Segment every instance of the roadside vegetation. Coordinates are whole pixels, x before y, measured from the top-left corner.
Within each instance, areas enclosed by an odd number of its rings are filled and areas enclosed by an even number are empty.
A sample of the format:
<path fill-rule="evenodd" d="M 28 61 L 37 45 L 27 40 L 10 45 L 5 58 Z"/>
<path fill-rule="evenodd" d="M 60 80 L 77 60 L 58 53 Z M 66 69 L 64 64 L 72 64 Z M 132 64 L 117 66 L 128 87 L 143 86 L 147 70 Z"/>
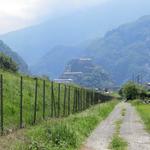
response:
<path fill-rule="evenodd" d="M 43 78 L 39 78 L 23 75 L 22 76 L 22 93 L 21 90 L 21 78 L 19 73 L 15 73 L 0 70 L 0 72 L 3 76 L 3 130 L 3 134 L 11 132 L 21 127 L 22 128 L 35 124 L 39 123 L 44 120 L 52 118 L 57 118 L 66 117 L 74 113 L 80 112 L 98 103 L 98 96 L 101 96 L 101 102 L 103 102 L 111 99 L 111 96 L 107 95 L 101 94 L 93 90 L 80 87 L 76 85 L 66 84 L 61 84 L 55 83 L 47 79 Z M 20 126 L 20 116 L 21 108 L 22 108 L 22 122 Z M 21 94 L 22 96 L 22 107 L 21 105 Z M 36 112 L 36 118 L 34 117 Z M 45 85 L 43 84 L 45 80 Z"/>
<path fill-rule="evenodd" d="M 14 61 L 13 61 L 11 57 L 5 55 L 4 53 L 0 52 L 0 68 L 6 71 L 6 70 L 9 71 L 13 72 L 17 72 L 19 68 L 17 63 Z"/>
<path fill-rule="evenodd" d="M 143 86 L 139 84 L 132 82 L 127 82 L 127 83 L 123 85 L 119 92 L 119 93 L 122 97 L 123 99 L 127 100 L 131 100 L 138 99 L 145 100 L 150 97 L 150 94 L 149 94 L 147 89 Z"/>
<path fill-rule="evenodd" d="M 81 146 L 84 140 L 89 136 L 92 131 L 101 121 L 105 119 L 114 108 L 118 101 L 114 100 L 101 104 L 99 104 L 95 106 L 93 106 L 89 109 L 81 113 L 72 115 L 66 118 L 57 119 L 53 119 L 48 121 L 43 122 L 41 125 L 37 125 L 21 131 L 22 137 L 17 138 L 17 136 L 15 142 L 14 140 L 14 136 L 12 136 L 13 138 L 9 140 L 9 144 L 11 140 L 13 141 L 11 146 L 13 150 L 76 150 L 80 149 Z M 7 140 L 5 141 L 4 139 L 2 143 L 0 139 L 0 144 L 2 148 L 5 142 L 5 147 L 7 144 Z M 4 147 L 6 148 L 4 150 L 8 148 Z"/>
<path fill-rule="evenodd" d="M 132 105 L 135 106 L 135 107 L 145 124 L 147 130 L 150 132 L 150 106 L 149 102 L 150 98 L 150 94 L 148 89 L 145 89 L 147 88 L 143 86 L 132 82 L 129 82 L 124 85 L 123 86 L 120 90 L 119 93 L 122 97 L 130 102 L 131 102 Z"/>
<path fill-rule="evenodd" d="M 118 120 L 115 122 L 115 132 L 112 138 L 112 140 L 109 146 L 110 149 L 115 150 L 126 150 L 128 145 L 128 144 L 120 135 L 120 131 L 123 120 L 122 118 Z M 121 115 L 122 117 L 125 116 L 126 110 L 124 107 L 121 112 Z"/>
<path fill-rule="evenodd" d="M 136 110 L 137 110 L 141 117 L 144 122 L 145 126 L 148 132 L 149 131 L 150 133 L 150 104 L 146 104 L 139 100 L 134 100 L 136 101 L 131 102 L 134 107 L 135 105 Z"/>
<path fill-rule="evenodd" d="M 126 113 L 126 109 L 124 107 L 121 112 L 121 115 L 124 116 L 125 116 Z"/>

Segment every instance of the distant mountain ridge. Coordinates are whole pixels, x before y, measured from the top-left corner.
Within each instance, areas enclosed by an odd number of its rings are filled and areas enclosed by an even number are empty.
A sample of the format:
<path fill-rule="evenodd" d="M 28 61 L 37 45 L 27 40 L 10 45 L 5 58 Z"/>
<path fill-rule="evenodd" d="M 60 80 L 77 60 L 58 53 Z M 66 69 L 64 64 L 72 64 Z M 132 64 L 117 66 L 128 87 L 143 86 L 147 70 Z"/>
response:
<path fill-rule="evenodd" d="M 110 74 L 112 74 L 114 80 L 119 84 L 128 80 L 132 78 L 132 74 L 142 74 L 144 80 L 146 81 L 150 81 L 150 16 L 145 16 L 132 23 L 126 24 L 119 27 L 118 28 L 108 32 L 104 37 L 96 40 L 89 46 L 86 52 L 86 55 L 93 58 L 97 64 L 101 64 L 105 69 L 109 71 Z"/>
<path fill-rule="evenodd" d="M 39 61 L 40 57 L 44 55 L 48 52 L 52 50 L 57 46 L 62 45 L 71 46 L 75 46 L 82 42 L 91 38 L 95 38 L 99 29 L 98 24 L 102 23 L 98 20 L 93 19 L 92 17 L 88 18 L 85 14 L 78 14 L 76 15 L 67 16 L 65 17 L 48 21 L 35 26 L 30 27 L 16 31 L 1 35 L 1 38 L 14 49 L 27 61 L 29 65 L 32 65 Z M 90 26 L 89 24 L 85 22 L 90 22 Z"/>
<path fill-rule="evenodd" d="M 126 81 L 131 79 L 133 74 L 142 74 L 144 80 L 149 82 L 150 78 L 150 40 L 150 16 L 145 16 L 132 23 L 125 24 L 111 31 L 107 32 L 103 38 L 98 38 L 89 44 L 90 42 L 86 45 L 85 43 L 81 50 L 80 46 L 74 47 L 64 46 L 60 46 L 55 48 L 48 53 L 33 67 L 35 72 L 38 73 L 37 71 L 51 76 L 56 78 L 60 75 L 63 70 L 65 65 L 69 60 L 83 56 L 87 57 L 91 57 L 95 62 L 97 64 L 101 66 L 111 75 L 113 80 L 118 84 L 121 84 Z"/>
<path fill-rule="evenodd" d="M 72 59 L 77 58 L 83 55 L 84 48 L 81 48 L 82 46 L 81 47 L 69 46 L 60 45 L 53 48 L 50 52 L 46 53 L 46 55 L 39 60 L 39 62 L 33 66 L 31 68 L 33 74 L 46 75 L 50 76 L 52 78 L 58 78 L 63 71 L 66 64 L 66 63 Z"/>
<path fill-rule="evenodd" d="M 40 58 L 53 49 L 54 47 L 59 45 L 74 46 L 78 45 L 81 42 L 94 39 L 98 37 L 102 37 L 107 31 L 117 27 L 119 25 L 133 20 L 139 16 L 141 16 L 149 12 L 149 7 L 150 2 L 147 0 L 147 5 L 142 2 L 138 2 L 138 7 L 144 8 L 142 12 L 138 11 L 137 7 L 133 9 L 132 5 L 135 4 L 136 0 L 130 1 L 132 0 L 122 1 L 117 0 L 116 2 L 110 1 L 110 5 L 98 5 L 94 7 L 89 8 L 86 10 L 80 11 L 73 13 L 68 14 L 64 16 L 56 18 L 50 18 L 46 21 L 37 25 L 36 25 L 5 34 L 0 36 L 0 38 L 20 55 L 27 62 L 29 66 L 33 65 L 38 62 Z M 128 7 L 118 7 L 123 5 L 128 6 L 125 4 L 129 4 Z M 116 10 L 113 13 L 112 10 Z"/>
<path fill-rule="evenodd" d="M 13 36 L 15 40 L 19 39 L 21 35 L 21 39 L 24 45 L 25 45 L 24 50 L 25 54 L 28 58 L 29 51 L 36 42 L 37 44 L 36 46 L 38 49 L 32 48 L 36 51 L 32 51 L 30 53 L 34 60 L 34 55 L 37 50 L 38 54 L 39 49 L 44 50 L 45 48 L 43 47 L 44 43 L 45 43 L 49 43 L 49 47 L 53 47 L 48 49 L 50 50 L 43 56 L 39 53 L 41 58 L 36 64 L 31 67 L 31 69 L 34 74 L 47 75 L 53 78 L 57 78 L 60 75 L 64 68 L 66 63 L 70 60 L 75 58 L 79 58 L 83 56 L 92 58 L 95 62 L 97 64 L 101 66 L 111 75 L 113 80 L 118 84 L 121 84 L 126 81 L 131 79 L 133 74 L 142 74 L 144 81 L 150 81 L 150 22 L 150 16 L 144 16 L 136 21 L 126 24 L 124 24 L 117 28 L 106 33 L 104 37 L 98 38 L 84 43 L 82 46 L 77 44 L 77 46 L 71 45 L 73 46 L 68 46 L 68 44 L 60 44 L 58 46 L 52 46 L 49 37 L 48 32 L 46 35 L 46 31 L 40 30 L 42 32 L 38 32 L 39 30 L 34 29 L 35 33 L 35 36 L 33 31 L 31 35 L 25 31 L 17 32 L 18 36 L 11 34 L 4 36 L 7 40 L 12 42 L 15 46 L 15 42 L 13 42 Z M 57 34 L 56 38 L 55 36 L 50 37 L 54 40 L 55 38 L 59 44 L 60 40 L 72 40 L 76 36 L 71 34 L 73 32 L 72 30 L 79 26 L 79 24 L 71 28 L 71 27 L 67 30 L 67 26 L 61 26 L 63 27 L 57 26 L 60 28 L 61 34 Z M 23 41 L 23 36 L 28 37 L 28 41 Z M 78 32 L 77 34 L 79 37 L 83 33 Z M 18 45 L 20 47 L 22 43 L 20 41 Z M 31 28 L 26 30 L 32 31 Z M 40 41 L 41 39 L 45 41 L 44 42 Z M 62 39 L 66 37 L 67 35 L 67 39 Z M 28 52 L 26 54 L 25 48 Z M 52 30 L 54 31 L 50 33 L 52 33 L 57 30 Z M 49 27 L 47 24 L 47 30 Z M 65 33 L 65 29 L 67 31 L 67 33 Z M 39 40 L 35 38 L 37 36 Z M 29 45 L 30 49 L 27 49 Z M 77 40 L 78 37 L 76 37 L 76 42 Z M 72 32 L 69 31 L 70 28 Z M 57 38 L 58 35 L 59 35 L 58 40 Z M 82 36 L 79 38 L 82 39 Z M 46 44 L 46 48 L 48 45 Z M 92 31 L 89 32 L 92 33 Z"/>
<path fill-rule="evenodd" d="M 10 57 L 19 65 L 19 70 L 23 73 L 28 73 L 29 69 L 28 71 L 28 67 L 24 60 L 15 52 L 11 50 L 11 48 L 7 46 L 4 42 L 0 40 L 0 52 L 1 52 Z"/>

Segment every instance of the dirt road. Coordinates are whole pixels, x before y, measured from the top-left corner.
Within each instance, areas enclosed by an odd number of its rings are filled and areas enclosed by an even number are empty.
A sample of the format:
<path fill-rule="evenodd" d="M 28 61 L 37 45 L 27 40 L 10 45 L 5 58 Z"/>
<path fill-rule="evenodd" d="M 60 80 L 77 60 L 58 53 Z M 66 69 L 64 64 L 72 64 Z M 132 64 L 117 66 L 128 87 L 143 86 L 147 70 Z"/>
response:
<path fill-rule="evenodd" d="M 113 135 L 115 131 L 115 123 L 118 119 L 122 118 L 123 120 L 121 127 L 120 134 L 121 137 L 127 141 L 128 145 L 128 150 L 150 150 L 150 135 L 144 130 L 144 126 L 142 121 L 140 117 L 138 115 L 134 107 L 132 106 L 128 103 L 119 103 L 115 108 L 112 113 L 108 116 L 108 118 L 101 123 L 93 132 L 89 138 L 88 138 L 83 147 L 82 150 L 106 150 L 110 149 L 108 148 L 111 141 Z M 124 117 L 121 112 L 124 108 L 126 111 Z"/>

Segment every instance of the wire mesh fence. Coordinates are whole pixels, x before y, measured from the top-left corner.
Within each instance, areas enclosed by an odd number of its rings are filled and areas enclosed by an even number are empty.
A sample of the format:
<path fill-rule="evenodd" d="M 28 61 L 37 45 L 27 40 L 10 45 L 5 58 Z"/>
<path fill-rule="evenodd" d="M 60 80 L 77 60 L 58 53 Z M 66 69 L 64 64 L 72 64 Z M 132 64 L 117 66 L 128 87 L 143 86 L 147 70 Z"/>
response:
<path fill-rule="evenodd" d="M 83 88 L 72 85 L 60 83 L 54 83 L 53 81 L 49 81 L 36 78 L 14 76 L 10 76 L 0 75 L 0 131 L 2 135 L 10 131 L 10 130 L 14 130 L 19 128 L 23 128 L 29 125 L 32 125 L 49 118 L 54 118 L 65 117 L 71 114 L 77 113 L 82 111 L 86 109 L 95 104 L 107 101 L 112 98 L 107 95 L 102 94 L 94 90 L 90 89 Z"/>

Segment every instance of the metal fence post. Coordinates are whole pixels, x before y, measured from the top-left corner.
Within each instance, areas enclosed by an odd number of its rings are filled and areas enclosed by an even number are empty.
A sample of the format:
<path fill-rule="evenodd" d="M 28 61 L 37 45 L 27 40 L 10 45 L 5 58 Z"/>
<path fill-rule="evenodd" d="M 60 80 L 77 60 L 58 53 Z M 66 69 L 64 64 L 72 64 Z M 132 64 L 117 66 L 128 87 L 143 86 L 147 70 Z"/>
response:
<path fill-rule="evenodd" d="M 43 119 L 45 119 L 45 80 L 43 80 Z"/>
<path fill-rule="evenodd" d="M 67 92 L 67 88 L 65 84 L 64 95 L 64 103 L 63 114 L 65 117 L 66 113 L 66 100 Z"/>
<path fill-rule="evenodd" d="M 76 109 L 76 88 L 74 86 L 74 97 L 73 95 L 74 99 L 72 100 L 74 100 L 73 105 L 73 113 L 75 113 Z"/>
<path fill-rule="evenodd" d="M 23 78 L 21 75 L 20 82 L 20 128 L 24 127 L 23 126 L 23 101 L 22 103 L 23 99 Z"/>
<path fill-rule="evenodd" d="M 69 85 L 68 94 L 68 115 L 70 115 L 70 87 Z"/>
<path fill-rule="evenodd" d="M 58 87 L 58 118 L 60 115 L 60 94 L 61 88 L 61 84 L 59 82 Z"/>
<path fill-rule="evenodd" d="M 33 122 L 35 125 L 36 121 L 36 117 L 37 111 L 36 113 L 37 109 L 37 92 L 38 84 L 38 80 L 39 79 L 35 78 L 35 97 L 34 110 L 34 118 Z"/>
<path fill-rule="evenodd" d="M 1 104 L 0 108 L 1 106 L 1 112 L 0 110 L 1 114 L 1 135 L 3 135 L 4 129 L 3 114 L 4 116 L 3 111 L 3 76 L 1 73 L 0 78 L 0 99 L 1 103 L 0 104 Z"/>
<path fill-rule="evenodd" d="M 51 83 L 51 117 L 55 116 L 54 115 L 54 112 L 53 114 L 54 110 L 54 97 L 53 84 L 53 80 Z"/>

